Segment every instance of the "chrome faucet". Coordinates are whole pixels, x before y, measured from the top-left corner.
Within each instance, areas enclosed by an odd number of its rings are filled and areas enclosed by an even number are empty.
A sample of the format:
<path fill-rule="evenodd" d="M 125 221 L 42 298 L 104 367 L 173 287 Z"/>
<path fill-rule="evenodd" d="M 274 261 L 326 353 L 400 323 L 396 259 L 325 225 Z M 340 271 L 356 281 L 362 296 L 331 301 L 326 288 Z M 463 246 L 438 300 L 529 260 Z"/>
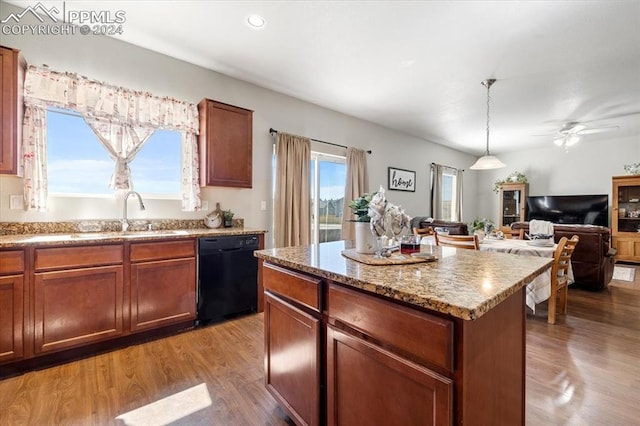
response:
<path fill-rule="evenodd" d="M 123 216 L 121 221 L 122 223 L 122 232 L 127 232 L 129 225 L 127 217 L 127 200 L 130 195 L 134 195 L 138 197 L 139 205 L 141 210 L 145 210 L 145 206 L 139 193 L 131 190 L 125 194 L 123 204 Z"/>

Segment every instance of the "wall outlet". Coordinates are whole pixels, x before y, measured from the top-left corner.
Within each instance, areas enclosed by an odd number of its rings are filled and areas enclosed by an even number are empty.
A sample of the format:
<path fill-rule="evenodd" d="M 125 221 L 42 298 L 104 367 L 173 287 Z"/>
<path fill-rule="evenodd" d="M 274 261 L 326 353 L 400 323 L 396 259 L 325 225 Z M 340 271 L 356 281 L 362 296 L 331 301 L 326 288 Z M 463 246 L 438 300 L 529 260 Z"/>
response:
<path fill-rule="evenodd" d="M 209 208 L 208 201 L 202 200 L 201 203 L 201 210 L 205 210 L 205 211 L 209 210 Z"/>
<path fill-rule="evenodd" d="M 23 196 L 21 195 L 10 195 L 10 209 L 13 210 L 22 210 L 24 207 Z"/>
<path fill-rule="evenodd" d="M 267 202 L 265 201 L 261 201 L 261 211 L 266 211 L 267 209 Z"/>

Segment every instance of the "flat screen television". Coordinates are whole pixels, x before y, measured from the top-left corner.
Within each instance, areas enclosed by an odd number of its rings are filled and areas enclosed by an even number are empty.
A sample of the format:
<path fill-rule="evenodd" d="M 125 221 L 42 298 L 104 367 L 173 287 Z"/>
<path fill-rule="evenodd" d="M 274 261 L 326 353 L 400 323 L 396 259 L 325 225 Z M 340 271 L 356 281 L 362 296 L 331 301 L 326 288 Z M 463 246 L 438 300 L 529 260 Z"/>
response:
<path fill-rule="evenodd" d="M 545 220 L 560 224 L 585 224 L 598 225 L 608 227 L 608 195 L 581 195 L 559 196 L 528 196 L 526 200 L 526 218 L 528 221 L 534 219 Z"/>

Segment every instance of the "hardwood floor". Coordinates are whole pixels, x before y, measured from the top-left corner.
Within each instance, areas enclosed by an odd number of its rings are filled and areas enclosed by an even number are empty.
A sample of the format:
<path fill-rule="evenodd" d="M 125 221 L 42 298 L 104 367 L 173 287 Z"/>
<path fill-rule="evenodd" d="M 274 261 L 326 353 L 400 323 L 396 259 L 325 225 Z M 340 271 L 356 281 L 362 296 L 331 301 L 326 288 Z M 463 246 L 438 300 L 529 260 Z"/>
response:
<path fill-rule="evenodd" d="M 146 343 L 0 381 L 0 425 L 161 425 L 292 425 L 290 421 L 264 388 L 262 313 Z M 569 313 L 558 317 L 556 325 L 546 324 L 546 304 L 539 305 L 535 314 L 527 317 L 527 346 L 526 425 L 604 425 L 611 426 L 636 424 L 640 392 L 640 268 L 636 268 L 636 283 L 613 282 L 606 291 L 596 293 L 575 289 L 569 291 Z"/>
<path fill-rule="evenodd" d="M 0 381 L 0 425 L 173 425 L 293 425 L 264 388 L 262 314 L 257 314 L 119 350 Z"/>
<path fill-rule="evenodd" d="M 555 326 L 547 323 L 546 303 L 537 306 L 536 313 L 527 317 L 527 346 L 526 425 L 591 425 L 624 426 L 638 424 L 640 393 L 640 267 L 636 267 L 634 283 L 614 280 L 603 292 L 591 292 L 570 287 L 567 316 L 559 315 Z"/>

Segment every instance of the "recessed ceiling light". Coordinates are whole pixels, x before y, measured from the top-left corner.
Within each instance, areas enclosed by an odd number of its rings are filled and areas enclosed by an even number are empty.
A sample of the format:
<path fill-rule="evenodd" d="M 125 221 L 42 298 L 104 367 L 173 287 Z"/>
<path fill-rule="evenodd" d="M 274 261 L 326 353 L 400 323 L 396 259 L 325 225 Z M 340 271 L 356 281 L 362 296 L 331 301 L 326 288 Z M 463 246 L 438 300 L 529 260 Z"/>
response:
<path fill-rule="evenodd" d="M 250 27 L 254 28 L 259 29 L 264 27 L 266 23 L 265 19 L 258 15 L 253 14 L 248 17 L 247 18 L 247 22 Z"/>

